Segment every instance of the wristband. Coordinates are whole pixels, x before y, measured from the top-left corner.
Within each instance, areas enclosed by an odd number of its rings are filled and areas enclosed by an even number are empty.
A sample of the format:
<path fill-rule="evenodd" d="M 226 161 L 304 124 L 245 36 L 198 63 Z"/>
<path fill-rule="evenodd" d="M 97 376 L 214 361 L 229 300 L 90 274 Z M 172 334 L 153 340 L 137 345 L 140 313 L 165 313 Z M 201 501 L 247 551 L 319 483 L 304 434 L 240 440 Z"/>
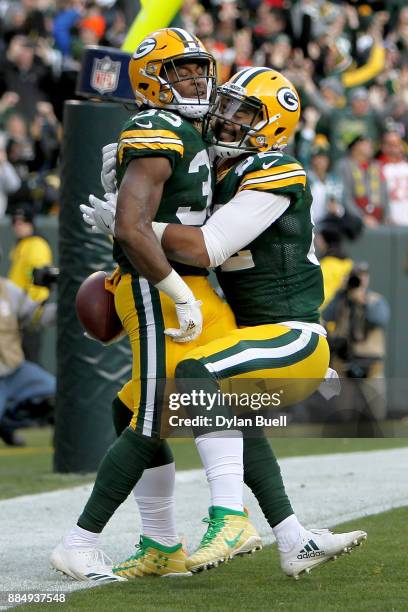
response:
<path fill-rule="evenodd" d="M 190 303 L 195 301 L 195 297 L 191 290 L 185 282 L 175 270 L 172 270 L 170 274 L 161 281 L 155 285 L 156 289 L 166 294 L 176 303 Z"/>

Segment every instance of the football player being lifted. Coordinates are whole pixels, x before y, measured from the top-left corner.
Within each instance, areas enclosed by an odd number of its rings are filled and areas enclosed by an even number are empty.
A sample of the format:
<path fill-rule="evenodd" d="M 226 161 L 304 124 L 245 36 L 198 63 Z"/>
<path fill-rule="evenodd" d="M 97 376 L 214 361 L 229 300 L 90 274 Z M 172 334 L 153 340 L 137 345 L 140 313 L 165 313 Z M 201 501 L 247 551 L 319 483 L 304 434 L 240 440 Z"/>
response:
<path fill-rule="evenodd" d="M 200 380 L 200 387 L 213 390 L 224 377 L 264 377 L 268 379 L 300 379 L 289 402 L 303 399 L 318 387 L 327 370 L 328 352 L 324 330 L 319 326 L 318 309 L 322 299 L 322 288 L 320 268 L 313 252 L 313 237 L 310 213 L 311 195 L 304 170 L 297 161 L 281 152 L 295 128 L 300 112 L 298 96 L 291 83 L 278 73 L 265 68 L 243 70 L 221 89 L 218 105 L 212 116 L 215 144 L 223 162 L 220 166 L 216 202 L 223 205 L 202 228 L 188 228 L 166 223 L 153 224 L 156 232 L 170 258 L 195 266 L 216 266 L 220 283 L 242 329 L 236 330 L 188 353 L 176 370 L 179 380 Z M 333 534 L 326 530 L 306 530 L 299 523 L 290 506 L 275 458 L 268 459 L 266 439 L 244 439 L 245 480 L 255 493 L 277 539 L 283 571 L 294 576 L 348 550 L 365 538 L 366 533 Z M 198 550 L 188 560 L 188 567 L 194 571 L 217 562 L 222 539 L 221 528 L 225 521 L 219 509 L 211 507 L 209 528 Z M 95 210 L 84 208 L 88 221 L 101 229 L 110 225 L 114 232 L 114 197 L 110 204 L 93 199 Z M 116 572 L 130 575 L 137 562 L 134 557 L 116 568 Z M 105 168 L 110 173 L 109 149 L 105 149 Z"/>
<path fill-rule="evenodd" d="M 302 401 L 317 389 L 326 376 L 329 364 L 329 351 L 324 328 L 319 323 L 319 308 L 323 300 L 322 274 L 314 249 L 310 186 L 304 169 L 298 161 L 283 151 L 299 120 L 300 106 L 298 94 L 290 81 L 271 68 L 245 68 L 219 89 L 217 104 L 207 117 L 207 131 L 211 130 L 213 143 L 221 160 L 214 200 L 217 210 L 200 229 L 172 224 L 154 224 L 154 228 L 168 258 L 186 264 L 216 268 L 218 281 L 240 327 L 207 344 L 191 350 L 175 369 L 182 390 L 204 389 L 213 392 L 223 379 L 265 379 L 266 386 L 276 390 L 273 380 L 292 380 L 293 384 L 286 384 L 280 407 Z M 352 547 L 367 536 L 363 531 L 335 535 L 327 530 L 305 530 L 299 524 L 295 515 L 290 515 L 281 526 L 293 525 L 297 538 L 285 543 L 278 541 L 283 569 L 289 574 L 297 575 Z M 219 540 L 210 525 L 200 547 L 189 559 L 189 568 L 197 567 L 208 558 L 212 542 L 217 545 Z"/>

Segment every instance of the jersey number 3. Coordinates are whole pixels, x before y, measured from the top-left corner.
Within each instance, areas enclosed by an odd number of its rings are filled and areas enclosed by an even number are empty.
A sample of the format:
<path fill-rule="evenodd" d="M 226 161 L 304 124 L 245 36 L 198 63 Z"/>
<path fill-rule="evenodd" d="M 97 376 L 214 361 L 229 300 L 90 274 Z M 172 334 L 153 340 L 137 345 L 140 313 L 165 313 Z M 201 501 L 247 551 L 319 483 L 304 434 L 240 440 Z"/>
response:
<path fill-rule="evenodd" d="M 197 211 L 191 210 L 191 207 L 178 207 L 176 214 L 182 224 L 187 225 L 202 226 L 205 222 L 208 208 L 212 202 L 212 186 L 211 182 L 212 178 L 211 167 L 208 152 L 204 149 L 197 153 L 191 161 L 189 167 L 189 174 L 194 174 L 199 172 L 202 167 L 207 168 L 208 174 L 208 178 L 202 182 L 202 195 L 206 200 L 205 208 Z"/>

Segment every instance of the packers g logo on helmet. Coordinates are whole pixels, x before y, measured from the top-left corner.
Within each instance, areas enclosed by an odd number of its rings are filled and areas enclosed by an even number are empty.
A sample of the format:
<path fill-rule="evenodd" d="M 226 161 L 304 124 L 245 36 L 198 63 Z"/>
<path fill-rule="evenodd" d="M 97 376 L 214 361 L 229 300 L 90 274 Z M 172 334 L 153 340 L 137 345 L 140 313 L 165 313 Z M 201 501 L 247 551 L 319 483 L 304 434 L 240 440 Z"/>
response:
<path fill-rule="evenodd" d="M 235 157 L 244 151 L 248 152 L 265 151 L 269 149 L 281 149 L 286 146 L 297 125 L 300 115 L 300 102 L 298 94 L 291 82 L 278 71 L 265 67 L 243 69 L 236 74 L 226 83 L 218 88 L 219 97 L 215 109 L 210 113 L 211 118 L 207 119 L 205 127 L 206 132 L 213 130 L 212 142 L 218 147 L 217 153 L 223 157 Z M 239 135 L 239 139 L 234 142 L 221 141 L 220 135 L 227 124 L 236 126 L 236 131 Z"/>
<path fill-rule="evenodd" d="M 277 93 L 277 99 L 280 104 L 287 110 L 291 112 L 297 111 L 299 107 L 299 100 L 297 94 L 291 89 L 287 87 L 282 87 Z"/>
<path fill-rule="evenodd" d="M 153 38 L 146 38 L 140 44 L 135 52 L 134 51 L 133 57 L 134 59 L 138 59 L 143 57 L 152 51 L 153 51 L 157 44 L 155 39 Z"/>
<path fill-rule="evenodd" d="M 213 56 L 207 52 L 201 41 L 195 36 L 180 28 L 165 28 L 152 33 L 140 43 L 129 63 L 129 76 L 137 103 L 147 105 L 154 108 L 165 108 L 178 111 L 182 115 L 191 118 L 201 119 L 208 111 L 215 98 L 216 78 L 216 65 Z M 177 68 L 184 63 L 199 63 L 203 68 L 203 76 L 196 76 L 184 77 L 185 80 L 191 80 L 195 83 L 196 96 L 189 98 L 182 97 L 178 90 L 177 84 L 184 79 L 179 76 Z M 206 82 L 206 90 L 204 96 L 198 84 L 204 78 Z"/>

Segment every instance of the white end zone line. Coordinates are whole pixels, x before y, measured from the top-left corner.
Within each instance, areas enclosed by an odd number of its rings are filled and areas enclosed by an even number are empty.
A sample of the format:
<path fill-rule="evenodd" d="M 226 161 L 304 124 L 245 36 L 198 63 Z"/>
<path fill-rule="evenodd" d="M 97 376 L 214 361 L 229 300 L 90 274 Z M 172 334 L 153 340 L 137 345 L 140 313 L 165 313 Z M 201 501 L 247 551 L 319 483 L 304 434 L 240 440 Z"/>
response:
<path fill-rule="evenodd" d="M 303 524 L 308 527 L 333 527 L 337 524 L 361 517 L 361 528 L 364 529 L 364 517 L 408 504 L 408 448 L 377 451 L 286 458 L 280 461 L 286 487 L 294 509 Z M 89 587 L 89 583 L 75 582 L 50 570 L 48 559 L 52 548 L 75 522 L 90 493 L 91 485 L 87 485 L 53 492 L 19 497 L 0 502 L 1 533 L 0 538 L 0 591 L 28 591 L 32 592 L 59 591 L 66 592 Z M 178 472 L 176 481 L 177 521 L 180 532 L 184 534 L 190 551 L 197 545 L 205 529 L 200 521 L 206 515 L 209 503 L 208 490 L 202 470 Z M 133 498 L 129 496 L 102 533 L 100 547 L 117 562 L 130 555 L 138 537 L 140 522 Z M 250 512 L 251 519 L 260 531 L 265 544 L 274 541 L 271 532 L 253 496 L 247 490 L 245 502 Z"/>

